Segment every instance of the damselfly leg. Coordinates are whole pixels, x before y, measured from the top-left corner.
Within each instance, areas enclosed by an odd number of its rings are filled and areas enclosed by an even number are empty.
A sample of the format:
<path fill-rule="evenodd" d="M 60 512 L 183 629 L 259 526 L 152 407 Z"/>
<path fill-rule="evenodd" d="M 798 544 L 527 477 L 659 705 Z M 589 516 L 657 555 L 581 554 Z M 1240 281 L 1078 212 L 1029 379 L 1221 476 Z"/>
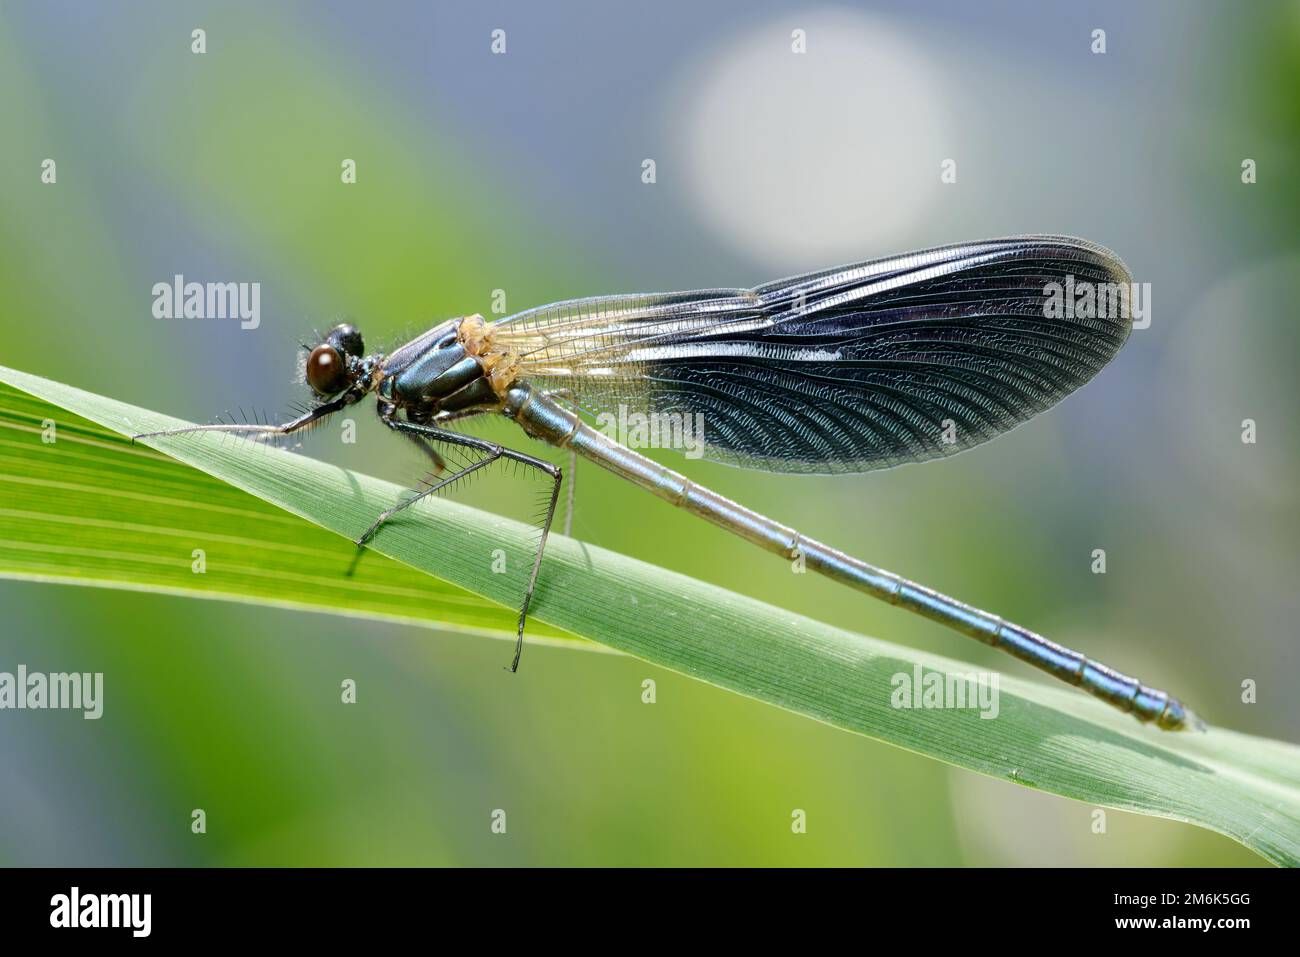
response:
<path fill-rule="evenodd" d="M 565 515 L 562 533 L 566 538 L 571 536 L 576 496 L 577 452 L 570 447 L 569 457 L 568 481 L 566 487 L 566 504 Z M 566 388 L 562 388 L 543 393 L 548 398 L 560 398 L 567 402 L 572 409 L 578 411 L 580 407 L 572 390 Z"/>
<path fill-rule="evenodd" d="M 544 460 L 471 436 L 434 426 L 400 420 L 390 414 L 381 418 L 388 427 L 400 433 L 468 448 L 481 452 L 485 457 L 423 489 L 382 513 L 365 533 L 356 540 L 357 546 L 364 546 L 392 516 L 430 495 L 468 475 L 500 459 L 518 462 L 551 477 L 552 486 L 518 619 L 516 648 L 510 671 L 517 671 L 522 653 L 524 632 L 528 611 L 535 588 L 545 547 L 553 521 L 563 477 L 561 468 Z"/>
<path fill-rule="evenodd" d="M 501 459 L 518 462 L 549 477 L 552 483 L 538 541 L 518 617 L 516 646 L 510 669 L 517 672 L 521 657 L 527 615 L 535 589 L 544 550 L 553 522 L 563 478 L 563 470 L 549 462 L 485 440 L 429 425 L 407 422 L 389 415 L 380 418 L 388 427 L 412 439 L 429 453 L 434 463 L 443 463 L 442 456 L 427 442 L 438 441 L 483 452 L 483 458 L 436 481 L 381 513 L 374 522 L 354 543 L 363 548 L 393 516 L 432 494 Z M 136 434 L 133 439 L 207 432 L 264 435 L 287 435 L 306 428 L 323 416 L 318 409 L 280 426 L 253 424 L 228 424 L 196 426 Z"/>
<path fill-rule="evenodd" d="M 262 435 L 288 435 L 308 428 L 349 404 L 341 398 L 316 407 L 288 422 L 278 426 L 254 423 L 228 423 L 188 426 L 180 428 L 141 433 L 132 436 L 132 440 L 162 436 L 167 436 L 207 432 L 217 432 Z"/>

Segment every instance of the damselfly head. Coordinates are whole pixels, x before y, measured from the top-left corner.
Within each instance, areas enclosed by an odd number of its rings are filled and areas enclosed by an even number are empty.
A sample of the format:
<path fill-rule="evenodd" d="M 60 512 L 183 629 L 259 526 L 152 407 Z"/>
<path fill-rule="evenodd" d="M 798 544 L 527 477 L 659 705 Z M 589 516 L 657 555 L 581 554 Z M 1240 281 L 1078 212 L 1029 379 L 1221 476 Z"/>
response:
<path fill-rule="evenodd" d="M 364 355 L 364 344 L 360 332 L 351 324 L 345 323 L 336 326 L 328 332 L 323 342 L 311 350 L 305 363 L 304 376 L 306 382 L 318 396 L 327 397 L 343 392 L 355 383 L 361 373 L 361 360 Z"/>

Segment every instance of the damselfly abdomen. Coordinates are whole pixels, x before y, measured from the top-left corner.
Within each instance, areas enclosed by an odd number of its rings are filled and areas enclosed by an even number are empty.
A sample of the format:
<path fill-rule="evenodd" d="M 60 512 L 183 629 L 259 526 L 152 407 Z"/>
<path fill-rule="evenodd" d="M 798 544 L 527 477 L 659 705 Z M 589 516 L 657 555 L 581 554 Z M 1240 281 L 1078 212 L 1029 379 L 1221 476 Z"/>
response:
<path fill-rule="evenodd" d="M 365 354 L 361 335 L 351 325 L 336 326 L 307 356 L 303 375 L 320 401 L 312 410 L 282 426 L 218 425 L 176 430 L 292 434 L 374 392 L 381 421 L 421 445 L 440 469 L 439 443 L 475 450 L 483 456 L 383 513 L 357 544 L 364 544 L 393 513 L 499 458 L 514 460 L 551 477 L 550 499 L 519 617 L 514 669 L 518 664 L 527 612 L 562 483 L 561 469 L 543 460 L 453 430 L 455 421 L 488 413 L 505 414 L 533 438 L 576 454 L 781 556 L 802 559 L 806 567 L 1003 650 L 1165 730 L 1191 727 L 1197 721 L 1177 700 L 1010 622 L 848 556 L 697 485 L 592 427 L 580 413 L 620 407 L 661 415 L 702 416 L 704 456 L 746 468 L 803 473 L 860 472 L 949 456 L 994 438 L 1050 407 L 1093 377 L 1115 355 L 1129 335 L 1131 276 L 1113 252 L 1068 236 L 1027 236 L 948 246 L 804 275 L 758 287 L 581 299 L 541 307 L 489 324 L 477 315 L 445 321 L 389 354 Z"/>

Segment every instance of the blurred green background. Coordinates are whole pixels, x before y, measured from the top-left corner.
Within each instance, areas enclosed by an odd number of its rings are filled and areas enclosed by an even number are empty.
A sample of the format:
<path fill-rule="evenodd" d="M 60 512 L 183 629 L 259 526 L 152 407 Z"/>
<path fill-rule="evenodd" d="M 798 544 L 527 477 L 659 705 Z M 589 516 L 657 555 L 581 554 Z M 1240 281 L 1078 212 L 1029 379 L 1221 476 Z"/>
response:
<path fill-rule="evenodd" d="M 378 349 L 445 317 L 485 312 L 502 289 L 509 312 L 576 295 L 753 284 L 811 268 L 964 239 L 1031 231 L 1077 233 L 1116 249 L 1153 292 L 1154 317 L 1092 385 L 1031 425 L 951 461 L 836 479 L 756 475 L 663 455 L 693 477 L 811 535 L 1024 624 L 1181 695 L 1214 723 L 1289 740 L 1300 738 L 1295 391 L 1300 263 L 1297 81 L 1300 73 L 1300 3 L 1193 5 L 1183 3 L 818 5 L 674 2 L 649 4 L 5 3 L 0 12 L 0 363 L 201 422 L 230 407 L 277 412 L 306 397 L 293 379 L 297 342 L 347 315 Z M 106 714 L 0 713 L 0 861 L 9 864 L 720 864 L 753 865 L 1260 864 L 1244 848 L 1192 827 L 1111 812 L 1107 834 L 1093 834 L 1090 807 L 962 772 L 613 655 L 534 647 L 511 677 L 507 643 L 406 627 L 167 597 L 0 581 L 0 669 L 105 671 Z M 579 467 L 576 536 L 862 632 L 1000 668 L 1021 667 L 928 623 L 804 575 L 589 468 Z M 153 319 L 151 287 L 179 273 L 195 281 L 261 281 L 263 325 Z M 355 447 L 322 431 L 302 451 L 410 484 L 422 475 L 418 456 L 364 415 Z M 532 500 L 503 474 L 470 489 L 472 503 L 524 517 Z M 358 704 L 338 703 L 342 678 L 358 681 Z M 208 812 L 208 834 L 190 834 L 193 807 Z M 1258 444 L 1239 441 L 1244 417 L 1258 421 Z M 956 159 L 957 183 L 940 184 L 939 162 Z M 791 834 L 791 809 L 807 811 L 807 834 Z M 57 184 L 39 182 L 43 159 L 57 160 Z M 1244 679 L 1259 682 L 1259 703 L 1240 702 Z M 508 834 L 489 832 L 495 808 L 507 810 Z M 357 184 L 339 182 L 344 158 L 357 161 Z M 1242 159 L 1257 161 L 1258 183 L 1241 183 Z M 1096 547 L 1107 549 L 1108 574 L 1090 572 Z M 641 703 L 644 678 L 658 682 L 657 704 Z M 207 54 L 191 53 L 193 29 L 206 30 Z M 791 31 L 804 30 L 808 53 L 791 53 Z M 505 30 L 505 54 L 490 51 L 492 30 Z M 1093 30 L 1106 30 L 1106 53 L 1091 52 Z M 519 442 L 504 422 L 487 434 Z"/>

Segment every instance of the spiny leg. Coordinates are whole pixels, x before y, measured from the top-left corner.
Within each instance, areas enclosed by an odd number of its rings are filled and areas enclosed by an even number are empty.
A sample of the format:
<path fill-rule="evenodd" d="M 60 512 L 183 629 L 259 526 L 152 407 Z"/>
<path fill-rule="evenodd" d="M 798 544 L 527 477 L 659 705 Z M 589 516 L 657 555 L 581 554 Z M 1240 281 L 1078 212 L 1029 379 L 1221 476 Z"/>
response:
<path fill-rule="evenodd" d="M 271 435 L 287 435 L 310 426 L 331 414 L 344 408 L 353 400 L 346 394 L 328 402 L 324 403 L 280 426 L 257 424 L 230 424 L 198 425 L 136 434 L 132 436 L 132 441 L 143 438 L 205 432 L 244 433 Z"/>
<path fill-rule="evenodd" d="M 577 454 L 575 449 L 569 447 L 569 479 L 566 491 L 566 506 L 565 517 L 562 534 L 566 537 L 571 537 L 576 493 L 576 474 Z M 545 392 L 544 395 L 548 397 L 558 396 L 568 402 L 575 410 L 579 409 L 575 394 L 571 389 L 562 388 Z"/>
<path fill-rule="evenodd" d="M 485 458 L 462 469 L 420 491 L 409 498 L 403 500 L 380 514 L 374 522 L 355 542 L 359 546 L 365 545 L 374 535 L 381 525 L 397 513 L 411 506 L 426 497 L 481 468 L 485 467 L 501 457 L 501 449 L 488 454 Z"/>
<path fill-rule="evenodd" d="M 425 495 L 498 458 L 515 461 L 538 470 L 550 476 L 553 482 L 550 496 L 527 586 L 519 612 L 516 647 L 510 671 L 517 671 L 522 653 L 524 632 L 527 614 L 535 588 L 545 547 L 553 521 L 563 477 L 562 469 L 548 462 L 480 439 L 432 426 L 403 421 L 390 416 L 383 419 L 385 424 L 398 431 L 477 449 L 488 453 L 485 459 L 447 479 L 413 499 L 397 506 L 386 515 L 406 507 Z M 372 534 L 386 516 L 381 516 L 368 534 Z"/>
<path fill-rule="evenodd" d="M 528 584 L 520 610 L 516 648 L 511 668 L 512 673 L 517 670 L 522 652 L 525 620 L 540 569 L 541 560 L 554 515 L 563 478 L 562 470 L 548 462 L 518 453 L 511 453 L 510 458 L 538 469 L 552 476 L 553 482 L 550 498 Z"/>
<path fill-rule="evenodd" d="M 438 476 L 445 472 L 447 468 L 447 464 L 444 458 L 426 437 L 404 432 L 398 432 L 405 438 L 409 439 L 425 456 L 429 458 L 433 468 L 433 475 Z M 377 410 L 381 420 L 388 428 L 393 428 L 392 424 L 397 411 L 396 406 L 390 402 L 381 399 Z"/>
<path fill-rule="evenodd" d="M 419 426 L 396 418 L 396 410 L 394 406 L 386 404 L 379 407 L 380 420 L 388 427 L 409 439 L 431 457 L 439 471 L 446 467 L 443 458 L 431 444 L 431 440 L 437 440 L 474 449 L 485 453 L 485 458 L 458 470 L 451 475 L 421 490 L 383 512 L 356 541 L 357 546 L 363 546 L 372 538 L 382 524 L 394 515 L 424 498 L 500 458 L 504 450 L 498 445 L 452 431 L 431 426 Z"/>
<path fill-rule="evenodd" d="M 564 537 L 571 537 L 575 500 L 577 452 L 570 447 L 569 454 L 569 480 L 566 493 L 566 508 L 563 532 Z"/>
<path fill-rule="evenodd" d="M 434 476 L 440 475 L 447 469 L 447 464 L 442 455 L 423 437 L 408 433 L 400 433 L 407 438 L 429 458 L 432 464 Z"/>

